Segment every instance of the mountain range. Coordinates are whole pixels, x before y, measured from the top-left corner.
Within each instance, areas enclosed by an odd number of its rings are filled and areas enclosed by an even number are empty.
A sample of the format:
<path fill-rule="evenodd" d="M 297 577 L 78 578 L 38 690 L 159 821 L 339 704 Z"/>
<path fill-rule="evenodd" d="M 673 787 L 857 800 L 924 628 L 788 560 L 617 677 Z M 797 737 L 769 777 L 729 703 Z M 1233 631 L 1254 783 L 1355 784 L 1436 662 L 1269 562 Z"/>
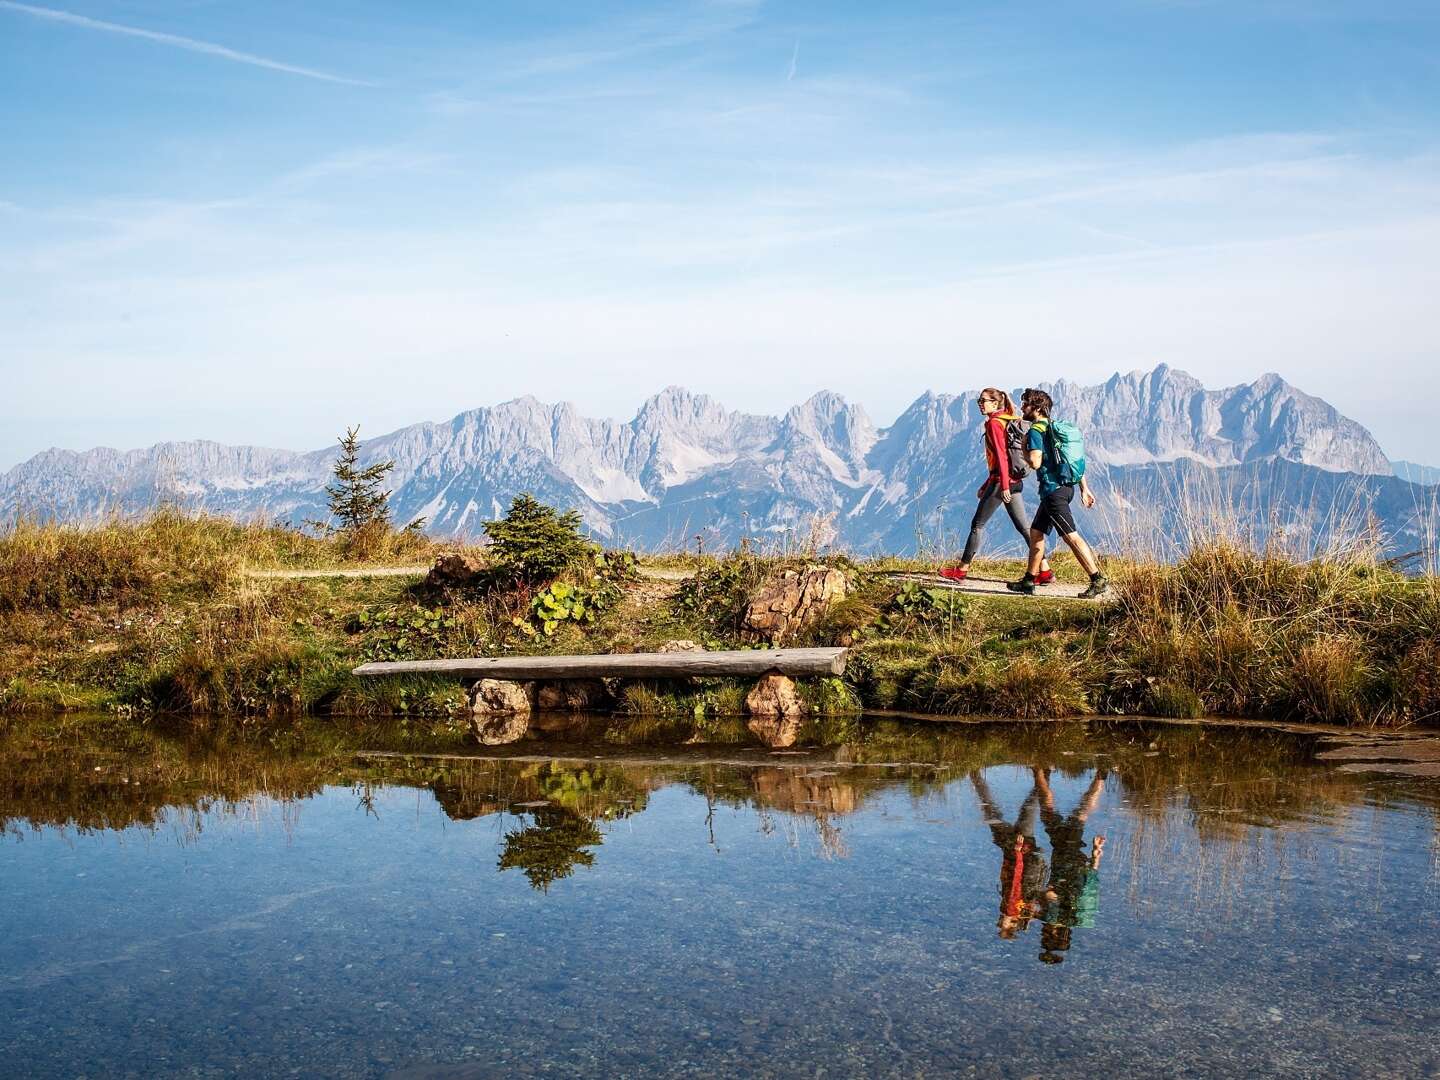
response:
<path fill-rule="evenodd" d="M 750 535 L 780 546 L 817 540 L 861 552 L 949 549 L 964 535 L 984 471 L 975 394 L 923 394 L 888 427 L 878 428 L 861 407 L 825 390 L 778 417 L 731 412 L 710 398 L 672 386 L 649 399 L 629 422 L 585 418 L 570 403 L 546 404 L 529 397 L 460 413 L 448 422 L 416 424 L 364 442 L 361 461 L 393 460 L 391 510 L 399 523 L 423 516 L 431 534 L 471 539 L 521 491 L 579 512 L 592 533 L 608 542 L 648 548 L 693 547 L 698 535 L 712 551 Z M 1261 533 L 1319 537 L 1327 522 L 1375 517 L 1397 549 L 1424 545 L 1436 494 L 1423 467 L 1390 462 L 1366 428 L 1272 374 L 1245 385 L 1211 391 L 1187 373 L 1162 365 L 1152 371 L 1117 374 L 1101 385 L 1048 384 L 1058 415 L 1075 420 L 1085 432 L 1092 478 L 1103 505 L 1083 519 L 1082 529 L 1109 544 L 1152 544 L 1157 550 L 1191 528 L 1202 509 Z M 243 518 L 262 517 L 294 523 L 323 518 L 335 447 L 301 452 L 188 440 L 137 450 L 47 450 L 0 476 L 0 520 L 22 514 L 73 521 L 136 513 L 166 502 Z M 1015 550 L 1015 536 L 995 526 L 990 550 Z"/>

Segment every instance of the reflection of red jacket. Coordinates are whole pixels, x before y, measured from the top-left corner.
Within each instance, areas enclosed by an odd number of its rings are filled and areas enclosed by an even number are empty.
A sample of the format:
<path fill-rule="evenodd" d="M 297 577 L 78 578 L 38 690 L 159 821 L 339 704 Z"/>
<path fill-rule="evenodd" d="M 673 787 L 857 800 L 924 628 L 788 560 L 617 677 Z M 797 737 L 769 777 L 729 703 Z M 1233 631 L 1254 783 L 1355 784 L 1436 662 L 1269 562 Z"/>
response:
<path fill-rule="evenodd" d="M 1003 483 L 1007 489 L 1012 485 L 1006 429 L 1007 422 L 1020 419 L 1014 415 L 996 412 L 987 418 L 984 425 L 983 439 L 989 475 L 976 496 L 983 498 L 991 486 Z"/>
<path fill-rule="evenodd" d="M 1013 849 L 1012 873 L 1007 884 L 1004 880 L 1004 868 L 1002 859 L 1002 887 L 1005 887 L 1005 897 L 1002 903 L 1002 914 L 1012 917 L 1017 917 L 1022 913 L 1025 852 L 1022 844 Z"/>

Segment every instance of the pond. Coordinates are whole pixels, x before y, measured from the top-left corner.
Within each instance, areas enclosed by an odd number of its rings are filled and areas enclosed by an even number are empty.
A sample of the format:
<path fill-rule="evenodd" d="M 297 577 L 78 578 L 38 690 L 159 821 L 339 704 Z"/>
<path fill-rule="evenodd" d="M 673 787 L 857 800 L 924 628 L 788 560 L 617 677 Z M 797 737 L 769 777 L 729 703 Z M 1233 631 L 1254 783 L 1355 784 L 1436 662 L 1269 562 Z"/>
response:
<path fill-rule="evenodd" d="M 507 755 L 428 754 L 421 741 L 380 730 L 194 736 L 13 724 L 0 740 L 0 1050 L 9 1076 L 147 1076 L 936 1075 L 1435 1075 L 1440 1068 L 1440 782 L 1322 759 L 1327 740 L 1311 733 L 1129 721 L 1080 724 L 863 725 L 842 745 L 795 753 L 732 748 L 525 745 Z"/>

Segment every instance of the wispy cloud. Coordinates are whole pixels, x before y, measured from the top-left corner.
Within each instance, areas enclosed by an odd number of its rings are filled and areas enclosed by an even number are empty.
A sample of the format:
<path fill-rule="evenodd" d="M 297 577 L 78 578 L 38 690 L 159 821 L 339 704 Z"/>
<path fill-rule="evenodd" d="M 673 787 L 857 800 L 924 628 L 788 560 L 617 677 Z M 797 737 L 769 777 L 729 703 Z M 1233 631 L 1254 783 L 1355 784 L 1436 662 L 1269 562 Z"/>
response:
<path fill-rule="evenodd" d="M 361 86 L 372 85 L 366 82 L 310 68 L 290 64 L 208 42 L 177 35 L 149 30 L 101 20 L 66 11 L 16 2 L 12 0 L 0 0 L 0 9 L 16 12 L 37 18 L 73 26 L 143 39 L 168 46 L 253 66 L 332 83 Z"/>
<path fill-rule="evenodd" d="M 798 37 L 794 46 L 787 73 L 786 81 L 793 81 L 796 75 L 798 66 L 798 60 L 800 49 L 800 43 Z"/>

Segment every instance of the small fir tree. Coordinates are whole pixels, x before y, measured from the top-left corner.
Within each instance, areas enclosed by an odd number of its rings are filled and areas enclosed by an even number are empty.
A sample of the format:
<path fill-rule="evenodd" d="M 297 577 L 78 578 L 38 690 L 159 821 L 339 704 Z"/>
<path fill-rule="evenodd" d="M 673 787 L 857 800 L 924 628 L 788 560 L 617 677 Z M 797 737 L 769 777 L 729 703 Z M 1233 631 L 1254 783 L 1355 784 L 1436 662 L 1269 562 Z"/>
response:
<path fill-rule="evenodd" d="M 596 549 L 580 532 L 581 517 L 574 509 L 561 513 L 526 493 L 516 497 L 504 518 L 484 523 L 483 528 L 490 541 L 490 560 L 496 574 L 501 580 L 532 585 L 548 582 L 564 571 L 593 556 Z"/>
<path fill-rule="evenodd" d="M 347 428 L 346 434 L 339 438 L 340 454 L 333 468 L 336 483 L 326 487 L 330 511 L 342 532 L 355 533 L 369 526 L 389 524 L 388 491 L 382 489 L 382 485 L 395 463 L 389 460 L 363 467 L 359 465 L 360 444 L 357 427 Z"/>

